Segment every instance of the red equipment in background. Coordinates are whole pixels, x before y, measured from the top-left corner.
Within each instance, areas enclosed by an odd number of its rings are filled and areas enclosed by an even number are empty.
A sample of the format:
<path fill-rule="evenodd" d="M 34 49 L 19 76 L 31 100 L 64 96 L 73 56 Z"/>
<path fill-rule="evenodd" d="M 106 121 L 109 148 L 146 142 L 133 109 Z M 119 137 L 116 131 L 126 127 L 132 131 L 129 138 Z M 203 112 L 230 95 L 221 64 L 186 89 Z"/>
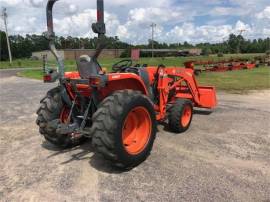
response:
<path fill-rule="evenodd" d="M 232 60 L 214 61 L 189 61 L 185 63 L 185 67 L 188 68 L 193 68 L 195 72 L 195 74 L 199 74 L 201 72 L 221 72 L 239 70 L 248 69 L 252 69 L 256 67 L 256 66 L 255 62 L 251 62 L 246 60 L 234 60 L 230 59 Z M 195 70 L 195 65 L 199 66 L 203 66 L 201 67 L 196 69 Z"/>

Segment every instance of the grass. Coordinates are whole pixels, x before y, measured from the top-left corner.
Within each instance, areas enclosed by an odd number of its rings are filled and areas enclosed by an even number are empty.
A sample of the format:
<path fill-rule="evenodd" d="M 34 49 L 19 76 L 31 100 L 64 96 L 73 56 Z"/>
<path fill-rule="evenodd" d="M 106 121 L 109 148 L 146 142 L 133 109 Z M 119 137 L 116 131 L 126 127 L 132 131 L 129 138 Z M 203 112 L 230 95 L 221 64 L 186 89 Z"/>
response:
<path fill-rule="evenodd" d="M 0 69 L 4 69 L 17 68 L 38 68 L 42 66 L 42 61 L 36 60 L 25 59 L 22 59 L 18 60 L 14 60 L 11 65 L 8 61 L 1 61 L 0 64 Z"/>
<path fill-rule="evenodd" d="M 197 79 L 199 84 L 202 85 L 215 86 L 219 90 L 233 93 L 237 93 L 241 94 L 246 93 L 250 90 L 257 90 L 270 89 L 270 67 L 261 67 L 256 69 L 248 70 L 243 70 L 223 72 L 214 72 L 202 73 Z M 20 71 L 19 76 L 37 79 L 42 79 L 42 74 L 41 70 L 25 70 L 21 72 Z"/>
<path fill-rule="evenodd" d="M 23 77 L 31 78 L 33 79 L 42 80 L 43 74 L 44 73 L 40 70 L 23 70 L 25 71 L 18 72 L 17 75 Z"/>
<path fill-rule="evenodd" d="M 212 72 L 202 73 L 198 78 L 198 82 L 202 85 L 210 85 L 214 86 L 219 90 L 235 93 L 239 93 L 241 94 L 246 93 L 250 90 L 255 90 L 270 89 L 270 68 L 268 67 L 261 67 L 250 70 L 243 70 L 223 72 Z"/>
<path fill-rule="evenodd" d="M 150 65 L 156 65 L 163 64 L 167 66 L 176 66 L 183 65 L 184 62 L 188 60 L 221 60 L 228 59 L 232 57 L 235 58 L 239 57 L 244 58 L 253 58 L 256 56 L 261 55 L 263 54 L 227 54 L 223 56 L 225 57 L 217 57 L 217 55 L 206 56 L 192 57 L 172 57 L 160 58 L 160 57 L 152 59 L 153 58 L 142 58 L 137 62 L 142 64 L 146 63 Z M 41 68 L 42 66 L 42 61 L 37 60 L 23 59 L 17 59 L 19 60 L 14 60 L 12 64 L 11 64 L 7 61 L 1 61 L 0 64 L 0 69 L 19 68 Z M 114 59 L 104 58 L 106 59 L 101 59 L 100 62 L 103 67 L 109 67 L 116 62 L 120 60 L 119 58 Z M 74 60 L 68 60 L 64 62 L 68 70 L 73 70 L 76 65 Z M 55 66 L 55 61 L 50 61 L 49 63 L 53 66 Z"/>

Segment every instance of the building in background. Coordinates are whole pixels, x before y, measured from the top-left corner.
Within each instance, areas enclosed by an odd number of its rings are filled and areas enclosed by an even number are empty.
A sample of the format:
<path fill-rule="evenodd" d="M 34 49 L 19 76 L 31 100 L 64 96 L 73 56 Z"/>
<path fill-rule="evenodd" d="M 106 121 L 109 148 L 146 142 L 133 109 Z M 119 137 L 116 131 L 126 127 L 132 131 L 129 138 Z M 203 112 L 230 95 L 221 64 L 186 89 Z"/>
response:
<path fill-rule="evenodd" d="M 59 53 L 62 58 L 66 60 L 73 60 L 77 59 L 82 55 L 87 55 L 91 56 L 95 53 L 95 49 L 66 49 L 62 50 L 58 50 Z M 119 58 L 121 55 L 125 50 L 126 49 L 104 49 L 101 54 L 100 57 L 103 58 Z M 44 51 L 34 52 L 32 54 L 32 58 L 42 60 L 43 56 L 43 55 L 47 55 L 47 59 L 49 60 L 53 60 L 54 58 L 54 57 L 50 51 L 48 50 Z"/>
<path fill-rule="evenodd" d="M 195 49 L 189 49 L 179 50 L 178 52 L 178 56 L 200 56 L 202 53 L 202 49 L 197 49 L 193 48 Z"/>
<path fill-rule="evenodd" d="M 140 57 L 149 56 L 149 52 L 150 53 L 154 52 L 156 57 L 176 56 L 184 56 L 182 57 L 191 56 L 200 56 L 202 53 L 202 49 L 192 48 L 194 49 L 184 49 L 180 50 L 176 49 L 140 49 Z"/>

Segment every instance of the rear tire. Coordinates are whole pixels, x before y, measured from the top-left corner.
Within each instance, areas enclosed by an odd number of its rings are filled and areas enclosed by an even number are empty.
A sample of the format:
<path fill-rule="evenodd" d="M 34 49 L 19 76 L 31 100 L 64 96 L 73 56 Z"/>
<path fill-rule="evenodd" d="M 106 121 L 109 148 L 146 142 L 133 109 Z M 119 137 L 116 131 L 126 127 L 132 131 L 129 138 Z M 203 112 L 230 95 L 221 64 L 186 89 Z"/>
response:
<path fill-rule="evenodd" d="M 116 92 L 104 99 L 93 116 L 92 135 L 93 133 L 92 144 L 97 152 L 103 155 L 105 159 L 109 160 L 116 166 L 122 168 L 129 169 L 143 162 L 150 154 L 156 135 L 156 119 L 154 110 L 151 102 L 149 98 L 137 91 L 127 90 L 116 91 Z M 131 140 L 128 145 L 127 141 L 128 137 Z M 129 121 L 131 124 L 127 125 Z"/>
<path fill-rule="evenodd" d="M 169 124 L 169 126 L 172 131 L 173 132 L 178 133 L 185 132 L 189 127 L 191 123 L 193 115 L 193 106 L 191 101 L 186 99 L 180 99 L 175 102 L 170 110 L 168 118 Z"/>
<path fill-rule="evenodd" d="M 64 135 L 62 134 L 57 134 L 56 130 L 57 124 L 61 124 L 61 115 L 64 108 L 67 108 L 65 104 L 63 102 L 60 95 L 61 91 L 60 87 L 56 87 L 56 88 L 50 90 L 47 94 L 40 102 L 40 106 L 38 110 L 37 109 L 37 114 L 38 116 L 36 120 L 36 124 L 39 126 L 39 130 L 40 134 L 42 134 L 47 141 L 61 148 L 65 148 L 78 145 L 82 142 L 84 138 L 82 137 L 79 139 L 73 140 L 69 134 Z"/>

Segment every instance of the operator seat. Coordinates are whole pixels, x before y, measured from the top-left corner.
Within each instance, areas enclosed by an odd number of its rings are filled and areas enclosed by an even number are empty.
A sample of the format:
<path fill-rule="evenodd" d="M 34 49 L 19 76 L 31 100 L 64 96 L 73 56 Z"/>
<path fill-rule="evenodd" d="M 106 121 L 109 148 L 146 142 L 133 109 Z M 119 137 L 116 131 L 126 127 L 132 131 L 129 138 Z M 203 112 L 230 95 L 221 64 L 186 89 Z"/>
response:
<path fill-rule="evenodd" d="M 77 60 L 76 61 L 79 74 L 82 79 L 87 79 L 92 75 L 96 75 L 97 73 L 97 69 L 100 69 L 100 66 L 97 61 L 94 60 L 94 59 L 87 55 L 83 55 Z"/>

